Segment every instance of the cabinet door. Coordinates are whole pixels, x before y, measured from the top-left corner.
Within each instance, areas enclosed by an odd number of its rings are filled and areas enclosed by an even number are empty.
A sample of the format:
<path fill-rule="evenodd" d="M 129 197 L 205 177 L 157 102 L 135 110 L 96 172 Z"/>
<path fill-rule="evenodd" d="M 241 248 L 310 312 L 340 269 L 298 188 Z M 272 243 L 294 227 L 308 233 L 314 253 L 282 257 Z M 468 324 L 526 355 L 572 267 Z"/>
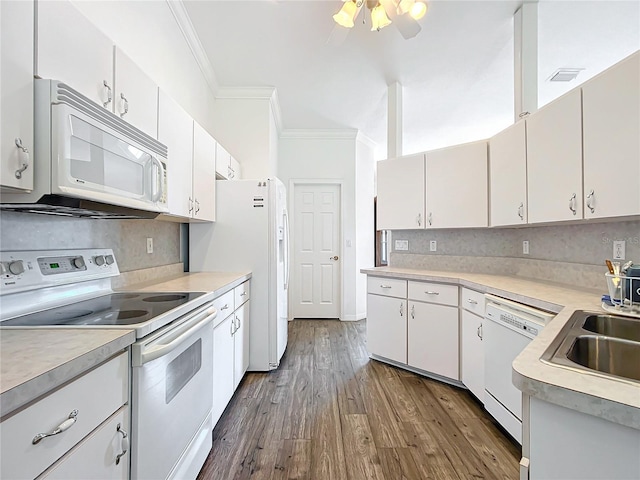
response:
<path fill-rule="evenodd" d="M 492 137 L 489 142 L 490 214 L 490 225 L 495 226 L 527 224 L 526 173 L 526 139 L 525 120 L 519 122 Z"/>
<path fill-rule="evenodd" d="M 159 94 L 158 139 L 168 147 L 168 163 L 167 167 L 168 185 L 168 204 L 170 214 L 186 217 L 191 217 L 193 209 L 192 186 L 193 142 L 193 120 L 179 105 L 161 90 Z"/>
<path fill-rule="evenodd" d="M 488 179 L 487 156 L 487 143 L 483 141 L 460 145 L 426 153 L 426 196 L 427 228 L 484 227 L 488 226 L 488 196 L 487 185 Z"/>
<path fill-rule="evenodd" d="M 37 1 L 37 56 L 36 75 L 41 78 L 60 80 L 102 106 L 113 111 L 113 101 L 109 101 L 109 95 L 113 98 L 113 42 L 96 27 L 69 2 L 53 1 Z"/>
<path fill-rule="evenodd" d="M 114 89 L 115 93 L 114 102 L 114 112 L 129 123 L 152 137 L 157 139 L 158 99 L 158 87 L 132 60 L 117 47 L 115 47 L 115 72 Z"/>
<path fill-rule="evenodd" d="M 526 119 L 527 137 L 528 212 L 529 223 L 534 223 L 582 219 L 582 140 L 581 95 L 580 89 L 576 89 L 559 98 Z M 601 171 L 605 176 L 609 172 Z"/>
<path fill-rule="evenodd" d="M 461 310 L 461 353 L 460 351 L 462 381 L 467 388 L 484 404 L 484 348 L 482 340 L 482 326 L 483 318 L 465 310 Z"/>
<path fill-rule="evenodd" d="M 7 187 L 28 190 L 33 189 L 33 28 L 34 3 L 25 1 L 1 1 L 0 6 L 0 184 Z M 24 149 L 19 148 L 17 143 L 22 145 Z"/>
<path fill-rule="evenodd" d="M 406 300 L 369 294 L 367 302 L 367 348 L 370 353 L 401 363 L 407 364 L 407 341 Z"/>
<path fill-rule="evenodd" d="M 122 456 L 116 465 L 117 456 L 123 452 L 123 432 L 130 433 L 128 405 L 123 407 L 78 444 L 40 477 L 37 479 L 57 480 L 84 480 L 88 479 L 125 480 L 129 478 L 129 455 L 128 451 Z"/>
<path fill-rule="evenodd" d="M 583 99 L 584 185 L 584 218 L 598 218 L 640 214 L 640 53 L 636 53 L 582 85 Z"/>
<path fill-rule="evenodd" d="M 212 419 L 212 427 L 214 427 L 221 416 L 233 395 L 234 389 L 234 354 L 233 321 L 235 317 L 232 313 L 224 321 L 214 328 L 213 335 L 213 396 Z"/>
<path fill-rule="evenodd" d="M 215 221 L 216 180 L 215 167 L 216 141 L 198 124 L 194 121 L 193 144 L 193 195 L 194 205 L 193 216 L 197 219 L 207 221 Z"/>
<path fill-rule="evenodd" d="M 216 145 L 216 174 L 217 178 L 222 179 L 228 179 L 230 170 L 231 162 L 231 156 L 222 145 L 218 142 Z"/>
<path fill-rule="evenodd" d="M 452 379 L 459 380 L 458 315 L 458 308 L 454 307 L 409 301 L 409 312 L 407 338 L 408 346 L 408 365 L 416 368 Z"/>
<path fill-rule="evenodd" d="M 241 179 L 241 167 L 239 162 L 232 156 L 230 156 L 229 176 L 227 177 L 231 180 L 237 180 Z"/>
<path fill-rule="evenodd" d="M 411 156 L 377 162 L 377 230 L 394 229 L 420 229 L 425 228 L 425 165 L 424 154 Z"/>
<path fill-rule="evenodd" d="M 238 309 L 234 313 L 236 321 L 236 330 L 234 334 L 234 390 L 237 388 L 245 373 L 248 367 L 249 361 L 249 304 L 245 303 Z"/>

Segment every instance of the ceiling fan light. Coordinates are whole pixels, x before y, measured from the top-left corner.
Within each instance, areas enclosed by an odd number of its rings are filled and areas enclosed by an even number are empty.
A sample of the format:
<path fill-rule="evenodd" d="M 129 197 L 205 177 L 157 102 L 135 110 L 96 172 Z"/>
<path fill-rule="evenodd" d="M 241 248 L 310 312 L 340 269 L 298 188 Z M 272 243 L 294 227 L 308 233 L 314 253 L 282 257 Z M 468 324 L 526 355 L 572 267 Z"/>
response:
<path fill-rule="evenodd" d="M 354 25 L 354 19 L 357 12 L 357 6 L 352 0 L 348 0 L 344 2 L 344 3 L 340 11 L 333 16 L 334 21 L 339 25 L 348 28 L 352 28 Z"/>
<path fill-rule="evenodd" d="M 391 21 L 388 17 L 382 5 L 378 4 L 377 6 L 373 8 L 371 12 L 371 16 L 372 26 L 371 31 L 378 31 L 383 28 L 391 24 Z"/>
<path fill-rule="evenodd" d="M 398 4 L 397 11 L 398 14 L 401 15 L 411 11 L 411 10 L 416 2 L 414 1 L 416 0 L 400 0 Z"/>
<path fill-rule="evenodd" d="M 427 6 L 424 2 L 418 1 L 416 1 L 413 5 L 410 10 L 410 15 L 413 19 L 418 20 L 424 17 L 425 14 L 427 10 Z"/>

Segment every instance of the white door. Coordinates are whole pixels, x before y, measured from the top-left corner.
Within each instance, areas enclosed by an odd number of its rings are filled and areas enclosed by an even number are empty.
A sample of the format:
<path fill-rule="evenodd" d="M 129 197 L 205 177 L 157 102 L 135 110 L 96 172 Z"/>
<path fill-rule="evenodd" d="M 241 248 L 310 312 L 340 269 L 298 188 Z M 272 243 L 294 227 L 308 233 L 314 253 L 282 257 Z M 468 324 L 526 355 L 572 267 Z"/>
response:
<path fill-rule="evenodd" d="M 336 184 L 299 184 L 294 186 L 294 234 L 292 249 L 294 253 L 293 271 L 294 275 L 291 284 L 292 314 L 293 318 L 340 318 L 340 271 L 340 186 Z"/>

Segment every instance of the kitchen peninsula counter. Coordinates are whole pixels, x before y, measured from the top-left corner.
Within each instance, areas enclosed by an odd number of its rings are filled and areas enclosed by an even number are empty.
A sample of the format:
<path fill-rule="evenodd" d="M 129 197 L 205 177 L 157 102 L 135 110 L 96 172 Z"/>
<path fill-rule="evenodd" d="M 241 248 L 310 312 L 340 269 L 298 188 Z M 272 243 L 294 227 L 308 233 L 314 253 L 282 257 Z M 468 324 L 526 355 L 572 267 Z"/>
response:
<path fill-rule="evenodd" d="M 127 286 L 117 290 L 134 291 L 181 292 L 212 292 L 215 298 L 223 294 L 251 278 L 251 272 L 186 272 L 173 276 L 154 280 Z"/>
<path fill-rule="evenodd" d="M 579 290 L 553 283 L 510 276 L 455 272 L 446 272 L 387 267 L 369 268 L 360 272 L 372 276 L 452 284 L 491 294 L 557 314 L 513 362 L 513 383 L 526 394 L 539 399 L 640 430 L 640 384 L 576 371 L 543 363 L 540 357 L 557 336 L 576 310 L 602 311 L 600 299 L 602 292 L 590 290 Z"/>

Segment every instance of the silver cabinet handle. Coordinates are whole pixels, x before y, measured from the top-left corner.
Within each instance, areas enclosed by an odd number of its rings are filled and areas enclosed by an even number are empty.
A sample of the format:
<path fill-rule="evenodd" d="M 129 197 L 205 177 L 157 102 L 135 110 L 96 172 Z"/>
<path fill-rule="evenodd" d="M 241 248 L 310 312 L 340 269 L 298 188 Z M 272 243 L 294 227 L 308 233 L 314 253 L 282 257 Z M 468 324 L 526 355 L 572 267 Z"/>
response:
<path fill-rule="evenodd" d="M 229 308 L 228 304 L 225 304 L 222 308 L 221 306 L 221 310 L 225 310 Z"/>
<path fill-rule="evenodd" d="M 420 226 L 421 226 L 422 220 L 422 216 L 420 212 L 417 216 L 417 225 Z"/>
<path fill-rule="evenodd" d="M 400 311 L 399 309 L 400 315 L 401 317 L 405 315 L 404 314 L 403 302 L 401 302 L 400 307 Z"/>
<path fill-rule="evenodd" d="M 104 91 L 106 96 L 106 99 L 103 103 L 103 107 L 107 107 L 112 100 L 112 90 L 110 86 L 108 84 L 106 80 L 103 80 Z"/>
<path fill-rule="evenodd" d="M 15 172 L 15 176 L 18 180 L 22 178 L 22 173 L 28 168 L 30 161 L 29 154 L 29 150 L 24 146 L 23 146 L 21 138 L 17 137 L 15 140 L 15 144 L 19 151 L 18 156 L 19 154 L 19 162 L 22 166 L 17 170 Z"/>
<path fill-rule="evenodd" d="M 415 305 L 412 305 L 411 310 L 411 315 L 412 319 L 415 319 Z"/>
<path fill-rule="evenodd" d="M 477 305 L 478 303 L 478 302 L 472 299 L 468 299 L 467 302 L 473 305 Z"/>
<path fill-rule="evenodd" d="M 241 293 L 240 296 L 242 297 L 247 295 L 247 292 L 245 291 Z"/>
<path fill-rule="evenodd" d="M 575 203 L 576 205 L 576 195 L 574 192 L 573 194 L 570 198 L 569 203 L 569 208 L 570 210 L 573 214 L 575 217 L 577 210 Z"/>
<path fill-rule="evenodd" d="M 120 96 L 121 100 L 121 110 L 120 117 L 123 118 L 128 112 L 129 106 L 128 101 L 124 94 L 122 92 Z"/>
<path fill-rule="evenodd" d="M 439 292 L 431 291 L 425 291 L 425 294 L 432 295 L 437 295 L 441 294 Z"/>
<path fill-rule="evenodd" d="M 235 315 L 233 320 L 232 318 L 230 332 L 230 333 L 232 337 L 235 333 Z"/>
<path fill-rule="evenodd" d="M 590 191 L 586 198 L 586 204 L 589 209 L 590 209 L 591 213 L 595 213 L 595 208 L 594 203 L 595 199 L 594 194 L 594 190 L 590 190 Z"/>
<path fill-rule="evenodd" d="M 523 202 L 521 202 L 518 208 L 518 212 L 517 212 L 520 219 L 523 220 L 524 218 L 523 211 L 524 207 Z"/>
<path fill-rule="evenodd" d="M 380 288 L 384 289 L 388 289 L 393 288 L 389 285 L 382 284 L 381 283 Z"/>
<path fill-rule="evenodd" d="M 41 440 L 47 437 L 57 435 L 65 431 L 75 424 L 78 414 L 78 410 L 74 410 L 69 414 L 68 418 L 52 431 L 48 433 L 39 433 L 33 438 L 32 443 L 34 445 L 38 444 Z"/>
<path fill-rule="evenodd" d="M 195 214 L 199 214 L 198 213 L 200 210 L 199 202 L 196 198 L 195 203 Z"/>
<path fill-rule="evenodd" d="M 480 324 L 477 330 L 477 335 L 482 341 L 483 337 L 482 328 L 482 324 Z"/>
<path fill-rule="evenodd" d="M 429 212 L 427 220 L 428 221 L 428 225 L 431 226 L 432 224 L 432 212 Z"/>
<path fill-rule="evenodd" d="M 188 212 L 190 213 L 192 212 L 194 208 L 193 201 L 191 197 L 189 197 L 188 200 Z"/>
<path fill-rule="evenodd" d="M 122 452 L 117 455 L 116 458 L 116 465 L 120 464 L 120 459 L 126 454 L 129 448 L 129 441 L 127 432 L 122 429 L 120 423 L 118 423 L 116 428 L 117 432 L 121 433 L 122 435 L 121 446 Z"/>

